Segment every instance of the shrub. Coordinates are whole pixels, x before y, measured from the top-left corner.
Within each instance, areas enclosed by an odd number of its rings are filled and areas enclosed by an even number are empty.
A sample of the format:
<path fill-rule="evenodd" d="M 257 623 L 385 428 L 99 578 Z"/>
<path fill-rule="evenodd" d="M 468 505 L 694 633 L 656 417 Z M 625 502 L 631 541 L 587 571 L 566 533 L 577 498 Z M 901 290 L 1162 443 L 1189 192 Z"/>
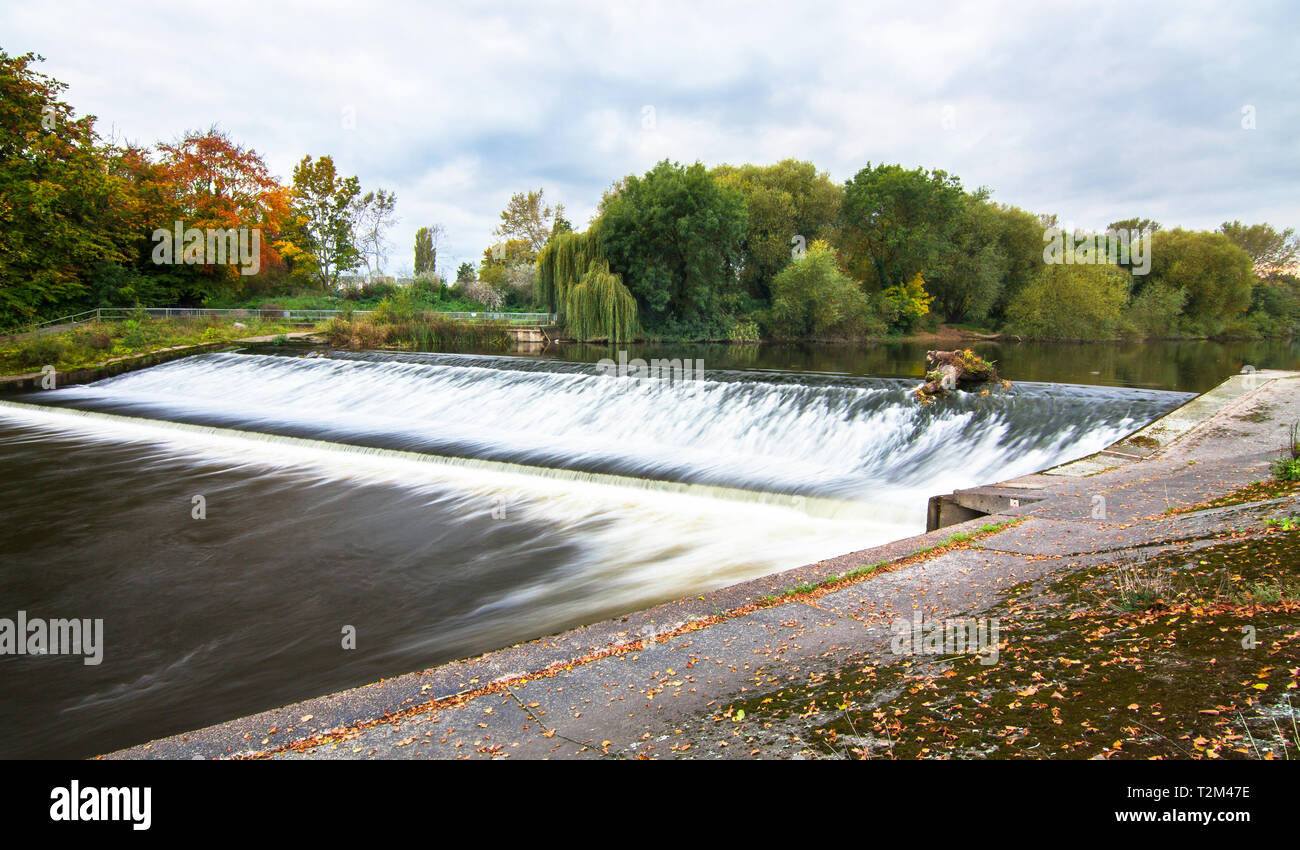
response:
<path fill-rule="evenodd" d="M 728 340 L 732 342 L 742 342 L 747 343 L 761 341 L 760 331 L 756 322 L 751 319 L 738 319 L 733 322 L 728 332 Z"/>
<path fill-rule="evenodd" d="M 17 359 L 22 368 L 34 368 L 57 364 L 67 353 L 67 347 L 65 343 L 60 337 L 52 335 L 37 337 L 26 342 L 19 348 Z"/>
<path fill-rule="evenodd" d="M 1162 282 L 1154 282 L 1144 288 L 1133 301 L 1128 313 L 1129 322 L 1136 335 L 1146 338 L 1167 338 L 1179 335 L 1179 324 L 1182 310 L 1187 298 L 1186 292 Z"/>
<path fill-rule="evenodd" d="M 884 327 L 872 308 L 870 299 L 859 284 L 838 267 L 835 255 L 826 242 L 819 240 L 812 244 L 805 256 L 790 263 L 771 281 L 772 306 L 768 317 L 773 334 L 783 337 L 860 337 L 880 332 Z"/>
<path fill-rule="evenodd" d="M 929 309 L 934 299 L 926 292 L 922 275 L 918 273 L 905 284 L 896 285 L 885 289 L 882 293 L 885 305 L 886 317 L 891 327 L 908 332 L 915 328 L 919 322 L 929 314 Z"/>
<path fill-rule="evenodd" d="M 1009 333 L 1032 339 L 1110 339 L 1118 336 L 1128 301 L 1132 276 L 1113 265 L 1063 264 L 1046 265 L 1013 300 L 1007 309 Z"/>

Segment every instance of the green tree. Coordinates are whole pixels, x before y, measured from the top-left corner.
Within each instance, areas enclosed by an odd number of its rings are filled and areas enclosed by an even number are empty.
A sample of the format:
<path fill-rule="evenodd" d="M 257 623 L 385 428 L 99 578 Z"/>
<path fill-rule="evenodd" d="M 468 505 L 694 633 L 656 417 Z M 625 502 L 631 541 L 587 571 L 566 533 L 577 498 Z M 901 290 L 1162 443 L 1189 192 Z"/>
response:
<path fill-rule="evenodd" d="M 856 337 L 884 330 L 872 309 L 870 300 L 859 284 L 838 268 L 835 254 L 827 242 L 820 240 L 813 243 L 802 258 L 794 259 L 771 281 L 772 303 L 768 324 L 770 332 L 777 337 L 806 338 Z"/>
<path fill-rule="evenodd" d="M 958 179 L 941 170 L 927 171 L 923 169 L 906 170 L 900 165 L 869 165 L 846 184 L 843 205 L 843 227 L 841 246 L 846 255 L 849 273 L 878 290 L 905 283 L 921 272 L 928 282 L 943 278 L 954 259 L 953 240 L 965 207 L 965 194 Z"/>
<path fill-rule="evenodd" d="M 1236 220 L 1222 224 L 1218 231 L 1223 234 L 1235 245 L 1243 249 L 1250 255 L 1257 273 L 1262 276 L 1273 276 L 1295 268 L 1300 250 L 1300 240 L 1291 227 L 1280 231 L 1266 223 L 1247 226 Z"/>
<path fill-rule="evenodd" d="M 458 268 L 456 282 L 459 284 L 473 281 L 476 279 L 475 270 L 473 264 L 468 262 L 462 262 Z"/>
<path fill-rule="evenodd" d="M 1135 217 L 1111 222 L 1106 229 L 1114 234 L 1122 230 L 1131 236 L 1135 234 L 1153 234 L 1161 229 L 1160 223 L 1152 219 Z"/>
<path fill-rule="evenodd" d="M 997 241 L 1004 258 L 1003 279 L 998 299 L 991 311 L 995 318 L 1004 318 L 1007 305 L 1044 268 L 1043 253 L 1045 227 L 1039 217 L 1016 207 L 993 203 L 992 207 L 998 218 Z"/>
<path fill-rule="evenodd" d="M 772 279 L 816 239 L 833 239 L 837 228 L 843 189 L 811 163 L 787 159 L 773 165 L 763 166 L 748 164 L 737 166 L 723 165 L 713 169 L 712 174 L 722 186 L 738 191 L 744 199 L 747 215 L 747 229 L 741 244 L 740 279 L 745 291 L 761 302 L 770 302 Z"/>
<path fill-rule="evenodd" d="M 704 336 L 725 336 L 727 311 L 734 306 L 739 289 L 737 273 L 746 222 L 745 202 L 739 192 L 719 186 L 700 162 L 686 166 L 664 160 L 642 177 L 630 176 L 604 198 L 596 228 L 611 269 L 620 276 L 636 299 L 642 324 L 649 330 Z"/>
<path fill-rule="evenodd" d="M 441 224 L 436 224 L 431 227 L 422 227 L 417 230 L 415 237 L 414 273 L 417 277 L 436 274 L 437 243 L 444 230 Z"/>
<path fill-rule="evenodd" d="M 1009 333 L 1031 339 L 1111 339 L 1120 335 L 1124 313 L 1130 297 L 1131 275 L 1114 266 L 1098 264 L 1058 264 L 1046 264 L 1028 285 L 1018 294 L 1007 310 Z"/>
<path fill-rule="evenodd" d="M 1161 283 L 1185 293 L 1184 321 L 1188 332 L 1194 335 L 1214 336 L 1222 332 L 1232 320 L 1244 313 L 1250 305 L 1256 279 L 1253 260 L 1245 250 L 1237 246 L 1224 234 L 1175 229 L 1157 232 L 1153 239 L 1151 268 L 1144 286 Z"/>
<path fill-rule="evenodd" d="M 934 249 L 934 270 L 926 278 L 927 289 L 934 299 L 933 311 L 951 321 L 981 321 L 988 317 L 997 302 L 1008 274 L 1009 260 L 1002 242 L 1005 220 L 996 207 L 987 201 L 985 191 L 962 197 L 956 220 L 952 222 L 948 238 Z"/>
<path fill-rule="evenodd" d="M 306 270 L 324 291 L 336 289 L 341 274 L 357 267 L 362 259 L 360 250 L 354 241 L 354 229 L 360 185 L 356 176 L 341 178 L 330 155 L 315 160 L 309 154 L 294 168 L 292 185 L 293 205 L 301 223 L 299 235 L 305 255 Z"/>

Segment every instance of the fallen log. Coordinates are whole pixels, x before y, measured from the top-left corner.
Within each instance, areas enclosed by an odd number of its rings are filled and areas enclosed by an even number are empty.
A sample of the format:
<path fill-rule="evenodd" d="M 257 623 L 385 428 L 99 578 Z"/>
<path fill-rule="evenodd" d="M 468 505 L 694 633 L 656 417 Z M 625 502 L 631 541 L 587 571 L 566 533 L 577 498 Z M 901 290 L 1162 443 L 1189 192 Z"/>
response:
<path fill-rule="evenodd" d="M 1000 380 L 994 364 L 982 358 L 969 349 L 949 351 L 929 351 L 926 355 L 927 365 L 926 382 L 915 390 L 915 394 L 923 401 L 928 402 L 955 389 L 967 389 L 973 386 Z M 1005 386 L 1011 382 L 1000 381 Z"/>

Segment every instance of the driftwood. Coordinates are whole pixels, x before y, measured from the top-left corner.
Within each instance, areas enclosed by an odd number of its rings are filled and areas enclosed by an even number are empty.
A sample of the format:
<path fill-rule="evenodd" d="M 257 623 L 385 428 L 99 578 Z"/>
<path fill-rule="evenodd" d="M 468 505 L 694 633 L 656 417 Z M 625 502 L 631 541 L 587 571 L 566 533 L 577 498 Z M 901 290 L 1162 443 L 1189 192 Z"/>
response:
<path fill-rule="evenodd" d="M 926 382 L 915 391 L 917 396 L 924 401 L 929 401 L 954 389 L 966 389 L 979 384 L 1000 381 L 994 364 L 981 358 L 969 349 L 951 351 L 929 351 L 926 356 L 927 364 Z M 1006 386 L 1010 382 L 1001 382 Z"/>

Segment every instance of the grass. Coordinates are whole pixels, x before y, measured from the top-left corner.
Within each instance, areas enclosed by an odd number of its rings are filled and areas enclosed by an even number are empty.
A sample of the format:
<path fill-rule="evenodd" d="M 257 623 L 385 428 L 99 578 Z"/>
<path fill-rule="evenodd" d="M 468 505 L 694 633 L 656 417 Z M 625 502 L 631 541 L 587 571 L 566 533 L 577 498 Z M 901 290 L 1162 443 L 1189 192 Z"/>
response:
<path fill-rule="evenodd" d="M 1019 524 L 1023 520 L 1017 519 L 1005 522 L 985 524 L 975 531 L 954 533 L 942 542 L 921 549 L 900 560 L 893 561 L 883 560 L 813 582 L 802 583 L 775 595 L 764 595 L 757 600 L 759 605 L 769 605 L 792 598 L 851 583 L 887 567 L 906 564 L 954 547 L 960 547 L 972 541 Z"/>
<path fill-rule="evenodd" d="M 481 312 L 490 310 L 486 305 L 466 297 L 453 288 L 439 290 L 429 287 L 379 285 L 365 286 L 351 291 L 350 297 L 327 295 L 316 293 L 251 297 L 237 297 L 209 300 L 204 306 L 215 308 L 318 310 L 376 310 L 383 302 L 407 298 L 420 309 L 430 311 Z M 529 312 L 528 308 L 509 308 Z"/>
<path fill-rule="evenodd" d="M 299 328 L 287 323 L 250 319 L 238 320 L 244 327 L 235 327 L 236 320 L 213 318 L 182 318 L 154 319 L 138 315 L 124 321 L 101 321 L 91 322 L 60 332 L 0 342 L 0 374 L 8 375 L 35 371 L 49 365 L 60 371 L 90 367 L 116 359 L 178 346 L 231 341 L 247 337 L 286 333 Z"/>
<path fill-rule="evenodd" d="M 374 315 L 335 317 L 325 324 L 324 333 L 333 347 L 363 349 L 389 348 L 422 351 L 477 349 L 507 350 L 512 340 L 504 324 L 455 322 L 424 312 L 409 313 L 382 310 Z"/>

